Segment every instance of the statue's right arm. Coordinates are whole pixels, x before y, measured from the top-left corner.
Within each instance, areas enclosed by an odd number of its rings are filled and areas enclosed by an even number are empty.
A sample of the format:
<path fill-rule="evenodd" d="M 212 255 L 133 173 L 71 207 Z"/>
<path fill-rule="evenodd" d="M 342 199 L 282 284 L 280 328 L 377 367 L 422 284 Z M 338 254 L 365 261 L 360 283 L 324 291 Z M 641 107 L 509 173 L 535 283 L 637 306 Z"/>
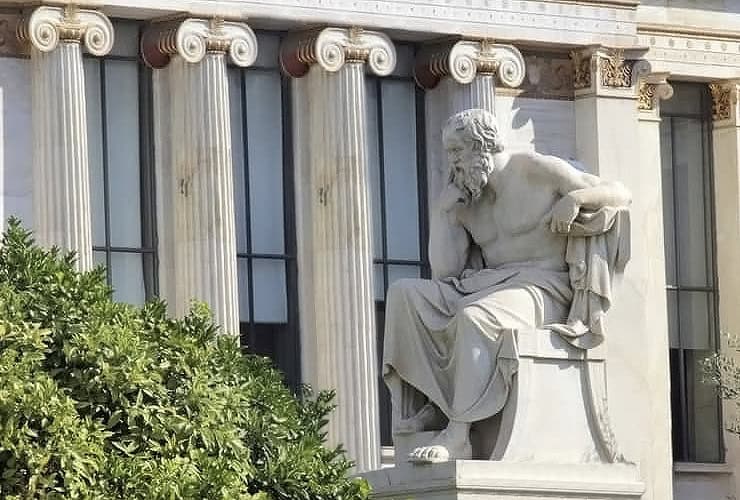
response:
<path fill-rule="evenodd" d="M 459 195 L 460 193 L 454 185 L 449 185 L 443 192 L 432 210 L 430 228 L 429 257 L 433 279 L 441 279 L 449 277 L 459 277 L 463 271 L 468 258 L 470 246 L 470 237 L 468 233 L 459 221 L 456 214 L 456 206 L 461 200 Z"/>

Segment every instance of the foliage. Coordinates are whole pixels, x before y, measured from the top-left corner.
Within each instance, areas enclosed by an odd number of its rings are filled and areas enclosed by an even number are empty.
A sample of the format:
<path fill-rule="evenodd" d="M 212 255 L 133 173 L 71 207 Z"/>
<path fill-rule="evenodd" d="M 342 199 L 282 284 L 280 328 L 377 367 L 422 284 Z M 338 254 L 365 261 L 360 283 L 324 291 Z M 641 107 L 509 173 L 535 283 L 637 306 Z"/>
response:
<path fill-rule="evenodd" d="M 734 404 L 734 415 L 730 418 L 725 418 L 727 430 L 740 436 L 740 366 L 738 362 L 740 351 L 740 338 L 734 335 L 722 334 L 727 342 L 728 349 L 714 353 L 703 360 L 704 372 L 708 381 L 715 385 L 721 398 Z"/>
<path fill-rule="evenodd" d="M 196 305 L 182 321 L 168 317 L 163 302 L 152 302 L 141 308 L 113 302 L 101 268 L 83 274 L 74 271 L 74 255 L 38 248 L 16 220 L 11 220 L 0 250 L 0 486 L 0 497 L 7 499 L 56 498 L 103 499 L 225 499 L 276 500 L 367 499 L 368 489 L 366 482 L 345 477 L 350 465 L 339 449 L 325 449 L 322 428 L 331 409 L 332 393 L 320 393 L 314 397 L 293 397 L 267 359 L 242 354 L 231 336 L 218 335 L 206 306 Z"/>

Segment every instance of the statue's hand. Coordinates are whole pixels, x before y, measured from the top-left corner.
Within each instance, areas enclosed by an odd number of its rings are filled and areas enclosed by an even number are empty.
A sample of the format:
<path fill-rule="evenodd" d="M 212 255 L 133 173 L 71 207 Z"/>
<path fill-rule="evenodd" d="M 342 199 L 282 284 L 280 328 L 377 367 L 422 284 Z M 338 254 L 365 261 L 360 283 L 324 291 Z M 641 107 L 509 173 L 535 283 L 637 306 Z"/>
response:
<path fill-rule="evenodd" d="M 467 200 L 465 195 L 455 184 L 449 183 L 439 196 L 437 203 L 438 209 L 443 213 L 447 213 L 462 205 L 466 204 Z"/>
<path fill-rule="evenodd" d="M 544 222 L 549 225 L 552 232 L 561 233 L 568 233 L 573 222 L 579 213 L 580 207 L 576 201 L 572 196 L 566 195 L 556 202 L 552 209 L 545 218 Z"/>

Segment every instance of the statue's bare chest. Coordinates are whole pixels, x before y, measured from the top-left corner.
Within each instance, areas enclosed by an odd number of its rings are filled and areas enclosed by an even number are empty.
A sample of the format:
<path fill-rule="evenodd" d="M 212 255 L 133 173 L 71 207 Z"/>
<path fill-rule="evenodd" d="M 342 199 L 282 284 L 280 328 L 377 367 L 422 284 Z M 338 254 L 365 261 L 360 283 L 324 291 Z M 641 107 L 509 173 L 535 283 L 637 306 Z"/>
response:
<path fill-rule="evenodd" d="M 525 235 L 540 230 L 546 229 L 543 220 L 551 209 L 558 196 L 551 188 L 536 189 L 530 184 L 513 180 L 497 187 L 495 197 L 485 195 L 474 204 L 461 210 L 459 214 L 460 220 L 477 244 L 482 245 L 494 242 L 503 238 L 507 239 Z"/>

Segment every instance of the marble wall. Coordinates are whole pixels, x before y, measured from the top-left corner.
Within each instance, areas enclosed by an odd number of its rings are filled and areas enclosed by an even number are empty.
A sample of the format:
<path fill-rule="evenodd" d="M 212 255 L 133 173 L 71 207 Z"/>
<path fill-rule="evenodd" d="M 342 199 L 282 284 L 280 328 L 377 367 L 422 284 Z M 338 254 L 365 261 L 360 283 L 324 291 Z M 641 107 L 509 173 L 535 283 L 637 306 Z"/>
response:
<path fill-rule="evenodd" d="M 31 152 L 32 148 L 30 86 L 30 61 L 26 59 L 7 57 L 0 57 L 0 219 L 4 224 L 9 216 L 19 216 L 29 227 L 32 222 Z"/>

